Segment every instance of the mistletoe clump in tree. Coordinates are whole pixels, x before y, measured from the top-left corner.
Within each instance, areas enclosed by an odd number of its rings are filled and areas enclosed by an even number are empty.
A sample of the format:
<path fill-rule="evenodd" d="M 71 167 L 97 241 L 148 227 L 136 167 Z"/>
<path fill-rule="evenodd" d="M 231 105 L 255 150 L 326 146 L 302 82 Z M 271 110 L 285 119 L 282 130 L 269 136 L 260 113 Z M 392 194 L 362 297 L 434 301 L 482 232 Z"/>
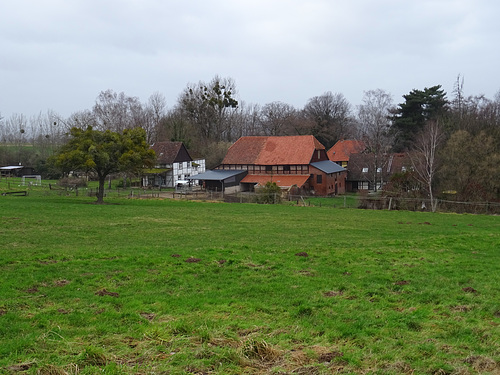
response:
<path fill-rule="evenodd" d="M 146 133 L 143 128 L 126 129 L 121 132 L 113 132 L 109 130 L 99 131 L 89 126 L 85 129 L 75 127 L 70 130 L 70 139 L 52 159 L 55 166 L 66 172 L 73 170 L 81 170 L 96 174 L 99 184 L 96 203 L 103 204 L 105 180 L 110 174 L 120 172 L 136 173 L 145 167 L 150 167 L 154 165 L 156 158 L 154 151 L 150 149 L 146 141 Z"/>

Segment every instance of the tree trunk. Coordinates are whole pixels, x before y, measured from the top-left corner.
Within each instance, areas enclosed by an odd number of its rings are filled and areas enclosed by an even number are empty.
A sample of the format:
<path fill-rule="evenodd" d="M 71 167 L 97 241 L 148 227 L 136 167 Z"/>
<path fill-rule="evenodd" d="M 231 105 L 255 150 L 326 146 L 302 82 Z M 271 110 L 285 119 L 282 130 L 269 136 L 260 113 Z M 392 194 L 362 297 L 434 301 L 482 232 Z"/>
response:
<path fill-rule="evenodd" d="M 97 198 L 97 204 L 103 204 L 104 192 L 105 184 L 105 180 L 106 176 L 99 176 L 99 184 L 98 189 L 96 194 Z"/>
<path fill-rule="evenodd" d="M 435 202 L 432 187 L 432 180 L 429 180 L 428 184 L 429 196 L 430 198 L 431 212 L 436 212 L 437 207 L 437 203 Z"/>

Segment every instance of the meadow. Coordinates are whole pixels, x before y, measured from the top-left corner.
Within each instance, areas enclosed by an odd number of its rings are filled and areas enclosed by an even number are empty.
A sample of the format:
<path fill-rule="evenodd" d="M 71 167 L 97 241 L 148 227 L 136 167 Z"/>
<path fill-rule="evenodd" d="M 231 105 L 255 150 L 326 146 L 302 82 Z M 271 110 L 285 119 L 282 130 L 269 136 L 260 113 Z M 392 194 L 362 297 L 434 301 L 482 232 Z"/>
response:
<path fill-rule="evenodd" d="M 93 205 L 95 198 L 59 195 L 35 190 L 27 196 L 0 196 L 0 374 L 338 374 L 498 374 L 500 370 L 500 217 L 491 216 L 349 209 L 328 207 L 215 203 L 160 199 L 145 200 L 108 197 L 105 205 Z"/>

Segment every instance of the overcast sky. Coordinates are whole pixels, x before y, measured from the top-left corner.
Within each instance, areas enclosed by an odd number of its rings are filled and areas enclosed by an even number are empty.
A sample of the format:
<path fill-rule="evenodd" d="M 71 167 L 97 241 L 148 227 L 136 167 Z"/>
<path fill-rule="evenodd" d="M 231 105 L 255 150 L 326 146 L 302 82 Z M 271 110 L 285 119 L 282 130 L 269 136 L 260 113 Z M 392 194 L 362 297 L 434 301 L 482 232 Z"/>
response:
<path fill-rule="evenodd" d="M 301 109 L 309 99 L 329 91 L 343 94 L 354 106 L 361 103 L 364 91 L 380 88 L 392 93 L 394 103 L 401 103 L 404 95 L 413 90 L 441 84 L 450 98 L 458 75 L 463 75 L 465 95 L 483 94 L 492 99 L 499 90 L 500 36 L 500 1 L 494 0 L 228 0 L 3 0 L 0 7 L 0 112 L 5 118 L 16 112 L 28 116 L 51 109 L 64 116 L 92 107 L 100 91 L 111 89 L 146 102 L 151 94 L 159 92 L 165 96 L 169 108 L 174 106 L 179 95 L 189 83 L 208 82 L 216 75 L 235 79 L 239 99 L 257 105 L 280 100 Z"/>

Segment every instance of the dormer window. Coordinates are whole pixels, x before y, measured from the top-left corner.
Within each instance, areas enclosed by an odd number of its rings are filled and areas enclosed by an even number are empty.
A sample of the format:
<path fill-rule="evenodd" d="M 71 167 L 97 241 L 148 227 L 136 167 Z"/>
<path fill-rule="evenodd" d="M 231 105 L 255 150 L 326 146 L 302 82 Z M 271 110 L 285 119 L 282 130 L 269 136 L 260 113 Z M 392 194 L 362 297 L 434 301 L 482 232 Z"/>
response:
<path fill-rule="evenodd" d="M 362 173 L 367 173 L 368 171 L 368 167 L 363 167 L 362 169 Z"/>

